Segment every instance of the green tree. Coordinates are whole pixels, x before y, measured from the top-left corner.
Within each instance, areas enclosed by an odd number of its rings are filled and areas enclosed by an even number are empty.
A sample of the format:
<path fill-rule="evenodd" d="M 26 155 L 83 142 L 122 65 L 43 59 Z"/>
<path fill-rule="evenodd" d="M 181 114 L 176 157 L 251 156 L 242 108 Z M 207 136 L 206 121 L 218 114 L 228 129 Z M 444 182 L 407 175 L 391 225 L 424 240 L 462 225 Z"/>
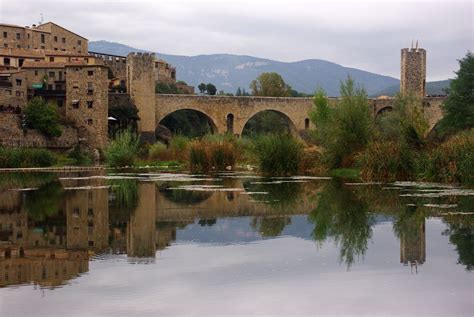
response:
<path fill-rule="evenodd" d="M 456 78 L 451 81 L 449 91 L 450 93 L 443 106 L 444 117 L 440 123 L 441 129 L 444 133 L 451 133 L 462 130 L 469 129 L 474 127 L 474 55 L 469 51 L 463 59 L 459 60 L 460 68 L 456 73 Z"/>
<path fill-rule="evenodd" d="M 422 113 L 422 100 L 411 92 L 407 95 L 396 94 L 393 111 L 383 114 L 377 121 L 377 125 L 379 136 L 382 140 L 388 140 L 401 142 L 414 147 L 419 147 L 423 141 L 427 131 L 428 131 L 429 125 Z"/>
<path fill-rule="evenodd" d="M 328 126 L 330 115 L 331 110 L 329 106 L 327 97 L 323 89 L 318 89 L 313 98 L 313 108 L 309 115 L 311 120 L 315 126 L 315 130 L 311 134 L 318 144 L 322 144 L 327 137 L 328 130 Z"/>
<path fill-rule="evenodd" d="M 341 97 L 338 102 L 334 107 L 329 107 L 322 91 L 316 93 L 315 100 L 315 105 L 311 117 L 317 127 L 316 134 L 321 144 L 324 148 L 323 160 L 329 168 L 341 167 L 347 167 L 353 165 L 355 156 L 364 149 L 372 137 L 373 125 L 373 120 L 369 112 L 367 95 L 364 89 L 357 87 L 352 79 L 349 76 L 346 81 L 341 82 L 340 91 Z"/>
<path fill-rule="evenodd" d="M 291 88 L 283 79 L 278 73 L 274 72 L 266 72 L 259 75 L 256 80 L 253 80 L 250 85 L 251 90 L 253 95 L 258 96 L 285 97 L 291 96 Z"/>
<path fill-rule="evenodd" d="M 108 115 L 118 120 L 110 122 L 109 127 L 109 131 L 112 137 L 119 131 L 130 130 L 136 132 L 137 130 L 137 124 L 140 119 L 138 113 L 138 109 L 130 100 L 122 101 L 114 101 L 109 104 Z"/>
<path fill-rule="evenodd" d="M 56 107 L 53 105 L 48 103 L 43 99 L 39 97 L 35 97 L 30 101 L 28 103 L 25 110 L 25 117 L 27 126 L 32 129 L 38 129 L 40 132 L 49 137 L 58 137 L 62 135 L 61 126 L 59 120 L 59 116 Z"/>
<path fill-rule="evenodd" d="M 215 95 L 217 91 L 217 90 L 216 86 L 211 83 L 208 83 L 206 86 L 206 90 L 208 95 Z"/>
<path fill-rule="evenodd" d="M 200 83 L 198 86 L 198 88 L 201 94 L 204 94 L 206 91 L 206 84 L 204 83 Z"/>

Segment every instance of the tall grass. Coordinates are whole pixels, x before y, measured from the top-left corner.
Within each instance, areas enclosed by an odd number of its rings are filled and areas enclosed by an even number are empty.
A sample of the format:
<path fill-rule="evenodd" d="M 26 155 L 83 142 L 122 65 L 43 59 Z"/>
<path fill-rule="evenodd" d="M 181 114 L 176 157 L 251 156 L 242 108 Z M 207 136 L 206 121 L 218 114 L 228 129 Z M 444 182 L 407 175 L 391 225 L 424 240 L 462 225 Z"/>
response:
<path fill-rule="evenodd" d="M 291 135 L 283 135 L 269 134 L 267 135 L 262 135 L 255 138 L 254 143 L 254 150 L 259 163 L 260 171 L 265 175 L 278 176 L 282 176 L 294 174 L 298 172 L 299 165 L 302 153 L 302 144 Z"/>
<path fill-rule="evenodd" d="M 229 166 L 234 169 L 237 158 L 237 147 L 236 143 L 232 138 L 228 138 L 224 136 L 206 136 L 199 140 L 192 141 L 189 145 L 189 167 L 192 172 L 207 172 L 213 170 L 224 170 Z"/>
<path fill-rule="evenodd" d="M 129 131 L 124 131 L 119 133 L 118 133 L 114 140 L 111 141 L 105 152 L 106 160 L 109 166 L 116 167 L 132 166 L 134 164 L 134 160 L 138 150 L 138 139 L 135 134 Z"/>
<path fill-rule="evenodd" d="M 45 149 L 12 148 L 8 148 L 0 147 L 0 168 L 17 168 L 40 167 L 47 167 L 56 164 L 57 160 L 55 156 L 52 152 Z"/>
<path fill-rule="evenodd" d="M 458 183 L 465 183 L 474 184 L 474 129 L 462 132 L 452 137 L 438 147 L 428 152 L 420 166 L 420 171 L 421 177 L 427 180 L 439 182 Z"/>
<path fill-rule="evenodd" d="M 415 174 L 416 164 L 416 153 L 409 148 L 410 147 L 403 142 L 391 141 L 376 141 L 369 144 L 365 150 L 358 157 L 361 168 L 361 173 L 362 179 L 370 181 L 388 181 L 403 180 L 411 178 Z"/>

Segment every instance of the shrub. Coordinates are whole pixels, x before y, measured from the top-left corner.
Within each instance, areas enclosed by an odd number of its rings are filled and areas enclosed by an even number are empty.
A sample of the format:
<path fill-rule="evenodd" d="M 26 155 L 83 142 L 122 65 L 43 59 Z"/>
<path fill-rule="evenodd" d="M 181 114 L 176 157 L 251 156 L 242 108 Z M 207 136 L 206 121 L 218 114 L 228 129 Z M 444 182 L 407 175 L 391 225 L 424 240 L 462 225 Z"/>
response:
<path fill-rule="evenodd" d="M 365 150 L 358 156 L 361 167 L 361 175 L 364 180 L 373 181 L 391 181 L 408 179 L 414 175 L 416 163 L 415 159 L 416 155 L 405 143 L 394 141 L 376 141 L 369 144 Z"/>
<path fill-rule="evenodd" d="M 61 127 L 59 121 L 59 116 L 56 107 L 48 103 L 40 97 L 36 97 L 29 101 L 25 109 L 26 124 L 29 128 L 38 130 L 45 135 L 49 137 L 58 137 L 62 135 Z"/>
<path fill-rule="evenodd" d="M 56 162 L 56 158 L 53 153 L 45 149 L 29 149 L 19 148 L 15 149 L 7 148 L 0 147 L 0 167 L 5 168 L 16 168 L 39 167 L 46 167 L 54 165 Z"/>
<path fill-rule="evenodd" d="M 290 135 L 283 135 L 269 134 L 257 137 L 254 142 L 254 150 L 258 160 L 261 172 L 266 175 L 281 176 L 295 174 L 298 172 L 299 164 L 302 152 L 302 145 L 300 142 Z"/>
<path fill-rule="evenodd" d="M 234 167 L 237 156 L 237 148 L 234 138 L 222 136 L 214 136 L 206 136 L 200 140 L 196 140 L 190 143 L 189 148 L 189 166 L 192 172 L 207 172 L 211 170 L 223 170 L 228 166 Z"/>
<path fill-rule="evenodd" d="M 452 137 L 438 147 L 429 152 L 424 159 L 424 163 L 420 167 L 421 176 L 426 179 L 432 181 L 443 182 L 474 183 L 474 129 L 460 133 Z"/>
<path fill-rule="evenodd" d="M 76 145 L 70 153 L 68 154 L 68 158 L 72 159 L 74 165 L 90 165 L 92 162 L 91 156 L 81 150 L 79 145 Z"/>
<path fill-rule="evenodd" d="M 160 142 L 150 145 L 148 149 L 148 158 L 155 160 L 167 160 L 168 158 L 167 154 L 167 149 L 166 145 Z"/>
<path fill-rule="evenodd" d="M 106 161 L 110 166 L 115 167 L 132 166 L 134 163 L 134 158 L 138 150 L 138 138 L 134 134 L 129 131 L 125 131 L 117 134 L 115 139 L 111 141 L 105 152 Z"/>

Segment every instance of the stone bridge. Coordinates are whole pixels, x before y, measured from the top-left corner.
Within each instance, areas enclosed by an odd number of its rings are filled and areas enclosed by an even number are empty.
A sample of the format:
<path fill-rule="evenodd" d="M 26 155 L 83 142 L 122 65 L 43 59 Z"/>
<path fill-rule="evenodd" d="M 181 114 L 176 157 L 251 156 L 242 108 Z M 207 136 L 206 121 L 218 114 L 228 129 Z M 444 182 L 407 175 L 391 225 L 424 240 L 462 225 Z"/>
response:
<path fill-rule="evenodd" d="M 154 133 L 159 123 L 167 116 L 177 111 L 186 109 L 197 111 L 205 115 L 211 124 L 214 133 L 222 134 L 229 133 L 240 136 L 247 122 L 258 113 L 265 111 L 274 111 L 286 119 L 292 133 L 297 134 L 302 131 L 314 127 L 309 118 L 309 114 L 313 106 L 313 98 L 273 97 L 261 97 L 245 96 L 241 97 L 223 96 L 179 95 L 156 94 L 155 99 L 154 116 L 147 116 L 141 120 L 150 121 L 147 125 L 150 129 L 142 129 L 142 132 Z M 431 130 L 442 117 L 441 105 L 445 97 L 425 97 L 423 101 L 423 112 L 429 124 Z M 369 108 L 374 117 L 393 109 L 394 98 L 386 99 L 369 99 Z M 330 103 L 335 105 L 337 98 L 330 98 Z"/>

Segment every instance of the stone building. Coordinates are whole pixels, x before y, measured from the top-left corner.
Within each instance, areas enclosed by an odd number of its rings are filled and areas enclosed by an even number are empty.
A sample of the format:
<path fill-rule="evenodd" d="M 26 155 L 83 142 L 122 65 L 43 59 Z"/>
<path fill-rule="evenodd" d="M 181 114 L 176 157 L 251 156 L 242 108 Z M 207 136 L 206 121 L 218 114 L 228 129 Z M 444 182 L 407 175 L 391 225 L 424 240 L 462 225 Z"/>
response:
<path fill-rule="evenodd" d="M 108 81 L 107 77 L 108 69 L 105 65 L 89 65 L 81 63 L 71 63 L 66 66 L 67 79 L 66 84 L 66 97 L 65 116 L 74 122 L 75 126 L 79 129 L 79 137 L 83 139 L 90 149 L 105 149 L 108 139 Z"/>
<path fill-rule="evenodd" d="M 410 93 L 410 92 L 421 98 L 425 97 L 426 73 L 426 50 L 416 47 L 417 48 L 405 48 L 401 50 L 401 68 L 400 89 L 400 93 L 404 95 Z"/>
<path fill-rule="evenodd" d="M 27 98 L 27 84 L 26 75 L 25 71 L 13 70 L 6 70 L 4 71 L 0 71 L 0 113 L 19 113 L 21 108 L 26 104 Z"/>
<path fill-rule="evenodd" d="M 22 27 L 22 26 L 6 24 L 0 24 L 0 47 L 9 48 L 18 48 L 38 50 L 71 51 L 74 51 L 80 53 L 88 53 L 88 40 L 85 38 L 58 25 L 52 22 L 48 22 L 43 24 Z"/>

